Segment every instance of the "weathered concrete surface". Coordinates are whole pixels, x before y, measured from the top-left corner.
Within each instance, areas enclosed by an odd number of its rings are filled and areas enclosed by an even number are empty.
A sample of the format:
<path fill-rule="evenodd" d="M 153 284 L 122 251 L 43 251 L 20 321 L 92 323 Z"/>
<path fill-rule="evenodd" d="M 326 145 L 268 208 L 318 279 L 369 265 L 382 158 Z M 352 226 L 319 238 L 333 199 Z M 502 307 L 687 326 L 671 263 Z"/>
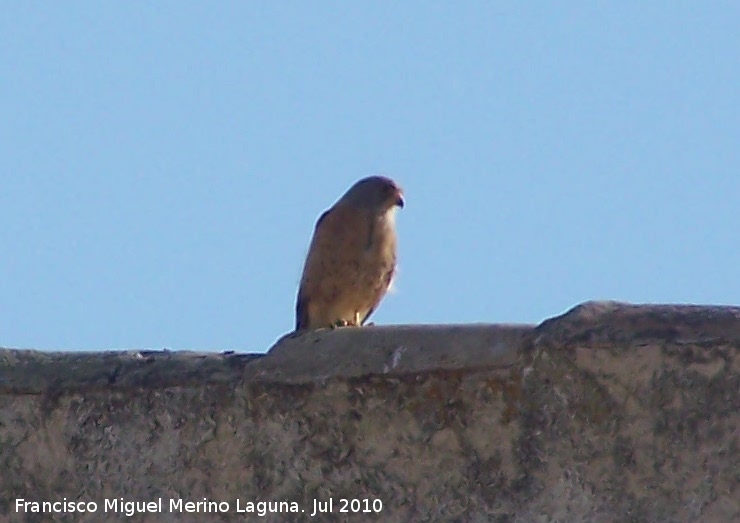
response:
<path fill-rule="evenodd" d="M 537 326 L 407 326 L 328 330 L 285 337 L 268 355 L 202 354 L 162 352 L 51 353 L 0 350 L 0 521 L 124 521 L 132 518 L 104 511 L 105 500 L 162 501 L 162 512 L 137 515 L 134 521 L 740 521 L 740 308 L 589 303 Z M 97 513 L 16 513 L 17 498 L 29 501 L 80 501 L 97 503 Z M 197 501 L 228 502 L 228 512 L 190 513 L 170 510 L 170 500 Z M 237 499 L 242 509 L 257 501 L 291 501 L 300 513 L 237 513 Z M 341 498 L 383 501 L 381 513 L 340 514 Z M 315 500 L 325 502 L 332 498 L 334 514 L 310 517 Z"/>

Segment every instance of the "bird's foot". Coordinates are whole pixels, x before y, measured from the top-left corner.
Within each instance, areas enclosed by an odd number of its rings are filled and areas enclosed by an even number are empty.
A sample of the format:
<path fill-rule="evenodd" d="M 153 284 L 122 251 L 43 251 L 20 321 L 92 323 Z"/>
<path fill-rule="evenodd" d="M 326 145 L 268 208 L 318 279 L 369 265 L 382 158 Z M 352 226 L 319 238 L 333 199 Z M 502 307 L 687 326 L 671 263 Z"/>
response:
<path fill-rule="evenodd" d="M 345 327 L 349 325 L 349 321 L 342 319 L 338 319 L 340 320 L 336 320 L 331 326 L 332 331 L 333 330 L 340 327 Z"/>

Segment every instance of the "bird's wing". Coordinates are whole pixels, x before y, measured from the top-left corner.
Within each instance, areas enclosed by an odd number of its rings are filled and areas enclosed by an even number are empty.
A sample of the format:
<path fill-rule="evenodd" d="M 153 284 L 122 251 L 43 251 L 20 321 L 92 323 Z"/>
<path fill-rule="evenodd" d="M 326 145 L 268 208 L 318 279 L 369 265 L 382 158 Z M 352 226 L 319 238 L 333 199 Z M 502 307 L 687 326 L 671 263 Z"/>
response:
<path fill-rule="evenodd" d="M 327 255 L 331 255 L 330 243 L 332 239 L 334 224 L 341 213 L 335 207 L 321 213 L 316 223 L 306 259 L 296 301 L 296 330 L 301 330 L 309 327 L 309 303 L 312 299 L 321 298 L 313 295 L 320 290 L 320 282 L 316 280 L 322 273 L 326 265 L 330 260 L 325 259 Z"/>
<path fill-rule="evenodd" d="M 303 296 L 303 290 L 301 285 L 298 293 L 296 303 L 296 317 L 295 330 L 297 331 L 305 329 L 308 327 L 308 307 L 307 300 Z"/>

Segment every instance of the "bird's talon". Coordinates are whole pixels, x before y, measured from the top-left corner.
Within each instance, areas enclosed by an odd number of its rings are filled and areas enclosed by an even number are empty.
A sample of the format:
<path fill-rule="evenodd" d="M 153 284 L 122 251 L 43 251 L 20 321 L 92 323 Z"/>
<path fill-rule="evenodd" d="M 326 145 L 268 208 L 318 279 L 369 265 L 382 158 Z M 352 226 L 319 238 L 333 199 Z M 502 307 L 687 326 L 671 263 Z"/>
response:
<path fill-rule="evenodd" d="M 349 323 L 345 320 L 341 319 L 336 321 L 331 325 L 332 330 L 333 330 L 340 327 L 344 327 L 348 326 Z"/>

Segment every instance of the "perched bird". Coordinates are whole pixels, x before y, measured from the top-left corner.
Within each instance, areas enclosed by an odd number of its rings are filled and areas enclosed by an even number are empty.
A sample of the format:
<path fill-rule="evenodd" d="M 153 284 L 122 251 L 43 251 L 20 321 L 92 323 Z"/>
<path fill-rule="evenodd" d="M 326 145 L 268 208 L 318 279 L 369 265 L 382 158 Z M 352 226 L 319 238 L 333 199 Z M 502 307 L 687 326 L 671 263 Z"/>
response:
<path fill-rule="evenodd" d="M 394 218 L 396 207 L 404 207 L 403 191 L 393 180 L 379 175 L 358 180 L 329 210 L 323 213 L 317 221 L 305 263 L 296 302 L 296 331 L 326 327 L 363 325 L 389 289 L 396 266 L 396 238 Z"/>

